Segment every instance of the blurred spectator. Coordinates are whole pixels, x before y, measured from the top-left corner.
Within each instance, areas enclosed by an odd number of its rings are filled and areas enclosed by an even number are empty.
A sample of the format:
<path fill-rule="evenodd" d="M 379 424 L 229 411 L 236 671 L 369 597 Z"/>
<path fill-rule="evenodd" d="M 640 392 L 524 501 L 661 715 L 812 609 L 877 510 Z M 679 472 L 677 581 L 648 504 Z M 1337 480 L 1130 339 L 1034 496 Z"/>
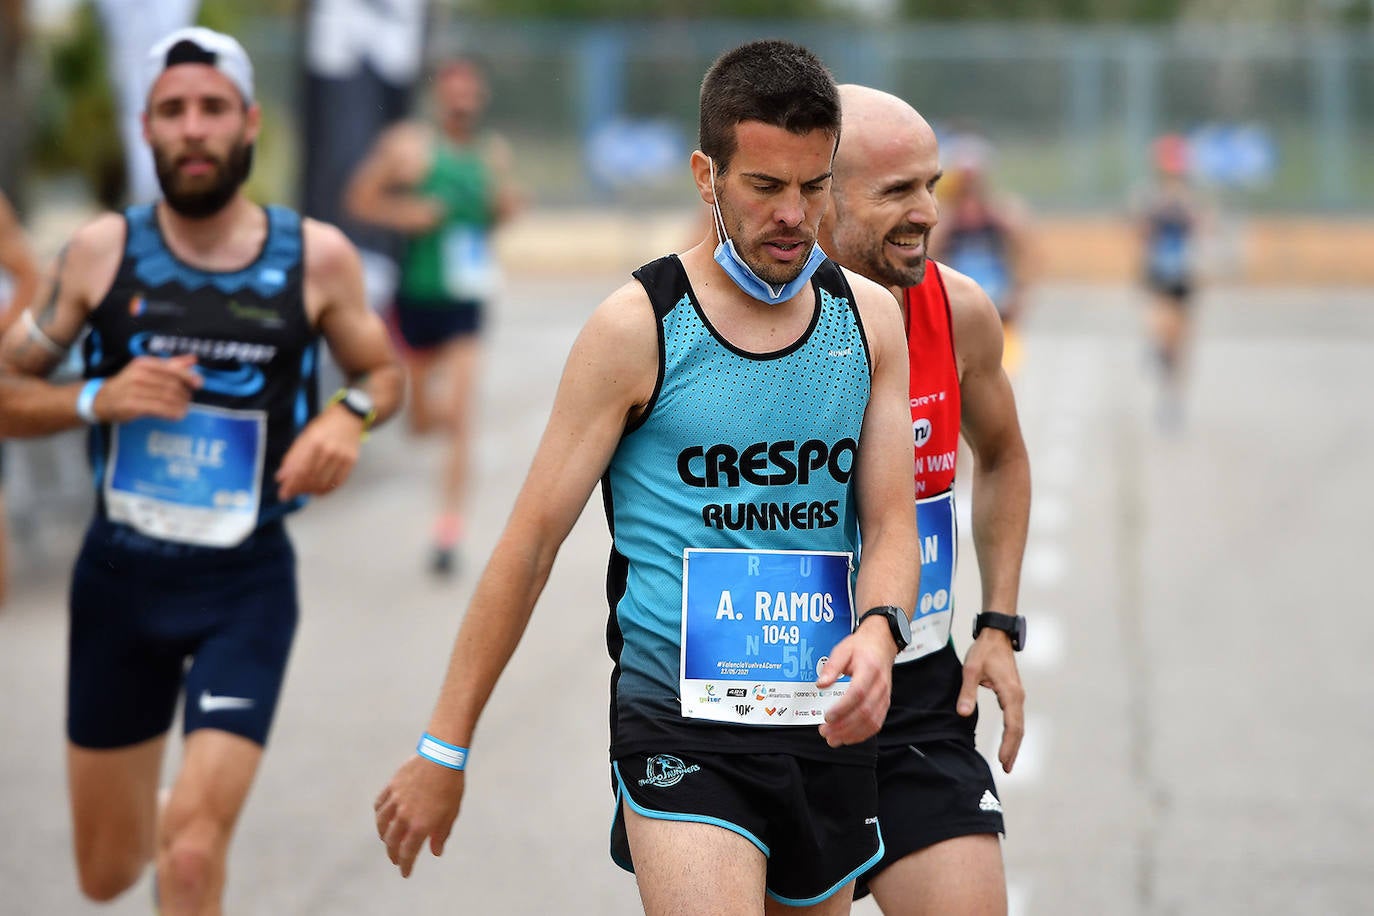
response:
<path fill-rule="evenodd" d="M 301 144 L 299 187 L 304 214 L 340 226 L 362 255 L 370 306 L 378 310 L 391 300 L 396 284 L 397 261 L 403 241 L 396 232 L 358 221 L 348 213 L 341 192 L 381 133 L 410 114 L 415 86 L 426 57 L 425 46 L 434 23 L 431 0 L 303 0 L 301 8 Z"/>
<path fill-rule="evenodd" d="M 407 238 L 395 301 L 395 322 L 404 342 L 410 385 L 411 431 L 420 434 L 442 428 L 450 442 L 442 474 L 438 517 L 433 521 L 431 568 L 436 575 L 450 575 L 463 532 L 462 507 L 468 476 L 470 430 L 484 313 L 497 290 L 498 269 L 490 238 L 492 231 L 515 213 L 519 203 L 510 178 L 511 149 L 503 138 L 480 128 L 489 97 L 485 76 L 472 61 L 454 60 L 441 65 L 433 82 L 434 122 L 406 121 L 385 132 L 351 179 L 345 205 L 354 218 L 403 233 Z"/>
<path fill-rule="evenodd" d="M 1024 305 L 1028 266 L 1027 240 L 1024 225 L 1024 205 L 1016 198 L 994 192 L 989 175 L 992 148 L 986 139 L 972 132 L 958 132 L 944 143 L 948 165 L 940 189 L 940 219 L 931 236 L 931 256 L 973 279 L 990 296 L 1003 322 L 1005 344 L 1003 362 L 1008 372 L 1014 372 L 1021 360 L 1021 342 L 1016 328 Z"/>
<path fill-rule="evenodd" d="M 97 0 L 96 4 L 104 28 L 109 79 L 116 95 L 126 174 L 126 197 L 129 204 L 147 203 L 157 199 L 160 193 L 151 153 L 143 138 L 142 115 L 147 89 L 143 67 L 148 50 L 164 35 L 195 22 L 200 0 Z"/>
<path fill-rule="evenodd" d="M 39 274 L 37 262 L 18 220 L 6 197 L 0 192 L 0 337 L 28 306 L 35 294 L 39 283 Z M 8 584 L 8 532 L 3 491 L 0 487 L 0 606 L 4 605 Z M 0 481 L 3 481 L 4 442 L 0 441 Z"/>

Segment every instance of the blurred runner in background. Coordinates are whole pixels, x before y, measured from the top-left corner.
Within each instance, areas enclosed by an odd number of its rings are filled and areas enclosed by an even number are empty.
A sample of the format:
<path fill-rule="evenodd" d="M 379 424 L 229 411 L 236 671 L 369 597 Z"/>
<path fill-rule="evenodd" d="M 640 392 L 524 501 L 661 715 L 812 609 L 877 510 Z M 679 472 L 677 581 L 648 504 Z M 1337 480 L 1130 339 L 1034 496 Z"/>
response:
<path fill-rule="evenodd" d="M 996 192 L 989 176 L 993 151 L 989 142 L 978 134 L 968 131 L 955 133 L 945 145 L 946 172 L 940 187 L 940 219 L 931 237 L 931 256 L 972 279 L 991 298 L 1001 319 L 1005 337 L 1003 364 L 1009 373 L 1014 374 L 1023 356 L 1018 327 L 1025 303 L 1029 264 L 1028 240 L 1023 206 L 1018 199 Z"/>
<path fill-rule="evenodd" d="M 411 389 L 410 426 L 419 435 L 440 428 L 449 439 L 440 485 L 438 516 L 432 521 L 430 569 L 438 576 L 454 571 L 457 547 L 463 535 L 462 509 L 468 481 L 481 334 L 487 310 L 498 290 L 499 268 L 492 246 L 492 231 L 514 215 L 520 203 L 511 181 L 511 151 L 503 137 L 481 130 L 481 117 L 490 99 L 485 78 L 473 61 L 454 60 L 441 64 L 433 81 L 434 124 L 411 120 L 394 126 L 383 134 L 350 181 L 345 202 L 352 217 L 408 235 L 395 300 L 395 320 L 404 344 Z"/>
<path fill-rule="evenodd" d="M 1188 142 L 1178 134 L 1165 134 L 1155 141 L 1150 152 L 1155 180 L 1135 198 L 1132 209 L 1142 250 L 1142 279 L 1150 297 L 1148 321 L 1153 359 L 1157 368 L 1159 384 L 1157 418 L 1162 429 L 1174 429 L 1182 424 L 1186 353 L 1190 338 L 1199 267 L 1199 241 L 1206 214 L 1191 184 Z"/>

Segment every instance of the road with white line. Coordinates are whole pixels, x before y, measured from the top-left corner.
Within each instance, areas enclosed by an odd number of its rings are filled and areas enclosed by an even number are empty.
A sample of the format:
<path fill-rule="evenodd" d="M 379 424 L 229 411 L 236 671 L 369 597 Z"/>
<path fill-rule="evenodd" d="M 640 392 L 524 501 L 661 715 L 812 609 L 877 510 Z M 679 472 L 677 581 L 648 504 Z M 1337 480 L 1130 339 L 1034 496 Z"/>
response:
<path fill-rule="evenodd" d="M 1203 297 L 1192 390 L 1181 431 L 1157 428 L 1135 296 L 1115 288 L 1038 289 L 1025 331 L 1025 360 L 1014 380 L 1036 488 L 1020 605 L 1032 628 L 1020 665 L 1028 692 L 1027 735 L 1015 773 L 1001 780 L 1009 833 L 1004 848 L 1016 916 L 1354 914 L 1374 910 L 1374 804 L 1364 792 L 1374 747 L 1374 680 L 1368 676 L 1374 617 L 1360 570 L 1374 552 L 1369 470 L 1374 464 L 1374 316 L 1368 291 L 1213 290 Z M 620 278 L 588 275 L 565 283 L 515 279 L 490 339 L 465 574 L 448 585 L 425 578 L 422 565 L 438 446 L 410 441 L 398 425 L 378 432 L 347 490 L 313 504 L 294 521 L 304 613 L 271 746 L 234 844 L 227 912 L 238 914 L 627 914 L 639 911 L 633 882 L 605 854 L 611 802 L 606 765 L 605 523 L 595 497 L 564 549 L 526 638 L 488 708 L 474 745 L 464 812 L 442 860 L 425 857 L 409 882 L 394 875 L 372 830 L 371 800 L 423 728 L 476 568 L 493 544 L 543 426 L 564 356 L 583 318 Z M 7 492 L 17 525 L 11 592 L 0 626 L 0 914 L 148 914 L 147 880 L 111 907 L 83 903 L 75 889 L 66 807 L 62 743 L 66 579 L 84 498 L 70 499 L 71 478 L 47 443 L 9 454 L 45 492 Z M 955 636 L 964 645 L 979 588 L 966 515 Z M 993 755 L 1000 725 L 995 704 L 985 693 L 979 747 Z"/>

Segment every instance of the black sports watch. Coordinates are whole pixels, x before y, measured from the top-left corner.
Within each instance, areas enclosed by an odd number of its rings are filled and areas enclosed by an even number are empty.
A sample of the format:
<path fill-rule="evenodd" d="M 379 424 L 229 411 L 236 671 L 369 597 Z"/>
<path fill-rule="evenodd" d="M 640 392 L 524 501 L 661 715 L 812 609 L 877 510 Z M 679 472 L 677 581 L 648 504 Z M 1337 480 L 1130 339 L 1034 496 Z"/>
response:
<path fill-rule="evenodd" d="M 889 625 L 890 631 L 899 652 L 906 648 L 912 641 L 909 616 L 902 608 L 894 606 L 879 606 L 870 609 L 860 616 L 856 624 L 855 630 L 870 616 L 880 615 L 886 617 Z"/>
<path fill-rule="evenodd" d="M 1020 615 L 1010 615 L 993 612 L 985 612 L 979 614 L 974 618 L 973 637 L 977 638 L 982 630 L 986 628 L 1001 630 L 1007 633 L 1010 639 L 1013 650 L 1019 652 L 1024 648 L 1026 641 L 1026 619 Z"/>

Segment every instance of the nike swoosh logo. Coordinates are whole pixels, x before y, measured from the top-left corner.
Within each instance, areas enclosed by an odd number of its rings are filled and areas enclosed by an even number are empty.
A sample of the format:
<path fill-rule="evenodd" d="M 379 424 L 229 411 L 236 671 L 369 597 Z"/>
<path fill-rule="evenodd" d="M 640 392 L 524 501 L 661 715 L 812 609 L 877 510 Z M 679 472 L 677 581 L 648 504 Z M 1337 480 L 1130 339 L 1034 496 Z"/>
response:
<path fill-rule="evenodd" d="M 212 695 L 208 690 L 203 690 L 197 703 L 202 714 L 206 714 L 219 711 L 249 709 L 256 703 L 253 699 L 240 697 Z"/>

